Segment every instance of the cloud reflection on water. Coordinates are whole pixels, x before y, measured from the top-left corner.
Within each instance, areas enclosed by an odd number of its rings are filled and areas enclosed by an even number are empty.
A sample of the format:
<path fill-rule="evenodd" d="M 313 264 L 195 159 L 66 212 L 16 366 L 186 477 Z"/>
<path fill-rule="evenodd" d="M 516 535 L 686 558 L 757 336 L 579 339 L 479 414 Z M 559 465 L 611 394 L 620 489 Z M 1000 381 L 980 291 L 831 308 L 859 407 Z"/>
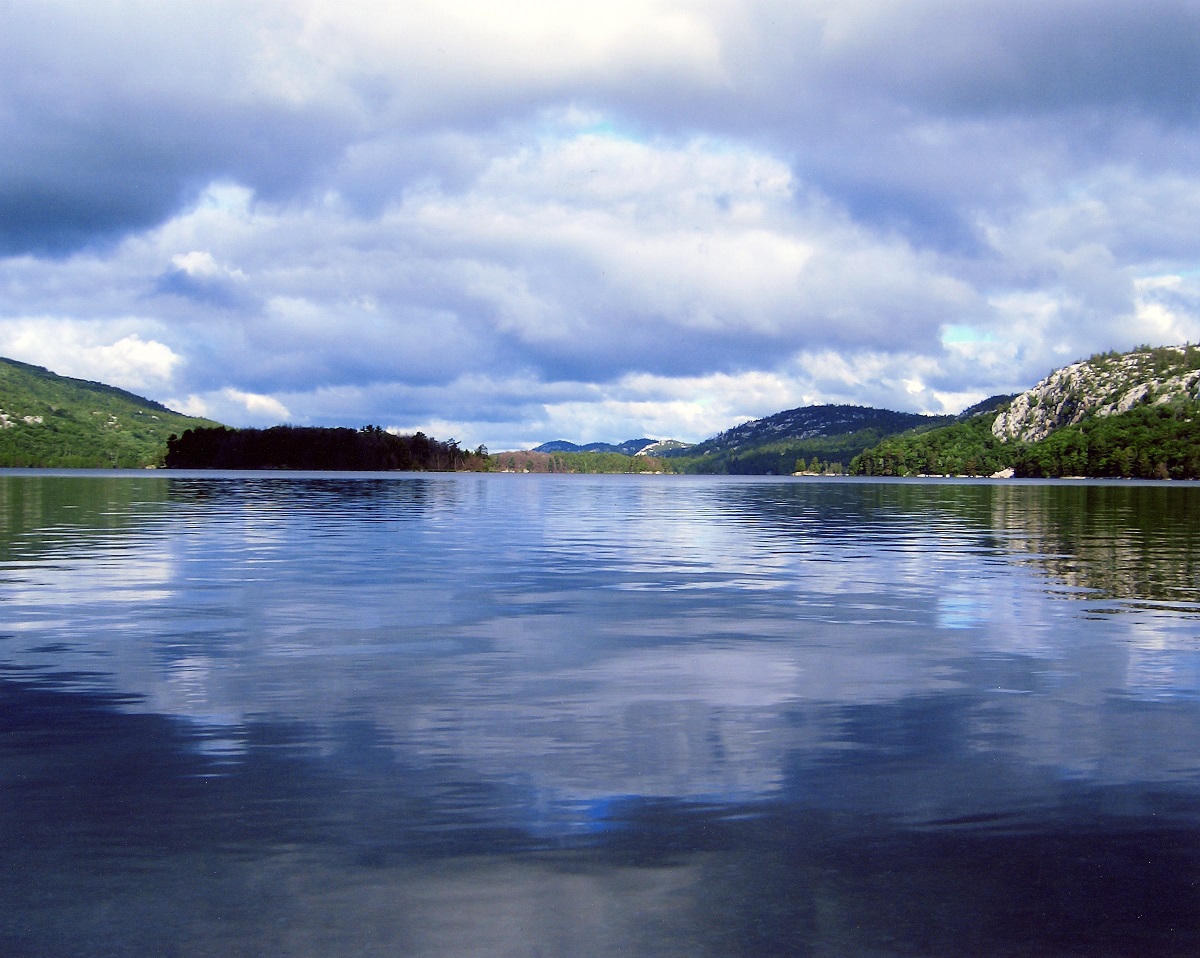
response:
<path fill-rule="evenodd" d="M 345 720 L 369 722 L 401 761 L 460 767 L 470 777 L 521 783 L 539 802 L 563 805 L 633 795 L 741 803 L 785 793 L 790 763 L 848 761 L 873 745 L 846 732 L 845 714 L 945 700 L 962 702 L 961 742 L 983 742 L 1004 761 L 1112 783 L 1153 775 L 1172 780 L 1191 775 L 1182 753 L 1200 741 L 1195 718 L 1179 715 L 1161 768 L 1146 768 L 1143 713 L 1121 705 L 1197 693 L 1193 619 L 1122 612 L 1084 623 L 1080 605 L 1047 601 L 1044 572 L 1013 559 L 1041 554 L 1056 577 L 1067 562 L 1072 582 L 1108 582 L 1108 563 L 1155 558 L 1146 538 L 1191 541 L 1191 527 L 1110 525 L 1081 539 L 1076 556 L 1065 556 L 1063 531 L 1079 521 L 1070 500 L 1057 505 L 1043 487 L 607 481 L 523 482 L 506 477 L 425 477 L 388 480 L 174 479 L 150 519 L 129 513 L 128 537 L 80 533 L 88 547 L 10 563 L 25 579 L 4 595 L 24 665 L 100 669 L 108 686 L 139 697 L 141 708 L 204 727 L 207 747 L 230 758 L 240 754 L 239 729 L 251 722 L 303 723 L 319 741 Z M 878 812 L 904 814 L 905 808 L 879 796 Z M 73 651 L 34 654 L 59 642 Z M 931 767 L 927 792 L 943 788 Z"/>

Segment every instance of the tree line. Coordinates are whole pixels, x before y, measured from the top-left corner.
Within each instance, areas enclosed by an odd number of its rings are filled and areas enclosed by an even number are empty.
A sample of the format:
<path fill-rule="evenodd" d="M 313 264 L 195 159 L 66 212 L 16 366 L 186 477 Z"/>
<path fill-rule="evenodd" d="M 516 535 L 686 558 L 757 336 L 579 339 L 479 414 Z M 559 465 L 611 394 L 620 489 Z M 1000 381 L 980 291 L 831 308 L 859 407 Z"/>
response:
<path fill-rule="evenodd" d="M 460 449 L 456 440 L 439 441 L 420 432 L 413 435 L 394 435 L 377 426 L 369 425 L 357 430 L 347 428 L 276 426 L 265 429 L 232 429 L 223 426 L 189 429 L 180 436 L 172 435 L 168 438 L 164 467 L 183 469 L 278 469 L 334 471 L 437 471 L 480 470 L 487 467 L 488 453 L 483 445 L 472 451 Z"/>
<path fill-rule="evenodd" d="M 489 470 L 505 472 L 606 474 L 670 472 L 669 462 L 659 458 L 644 456 L 631 456 L 620 453 L 584 451 L 547 453 L 520 450 L 508 452 L 499 452 L 490 457 Z"/>

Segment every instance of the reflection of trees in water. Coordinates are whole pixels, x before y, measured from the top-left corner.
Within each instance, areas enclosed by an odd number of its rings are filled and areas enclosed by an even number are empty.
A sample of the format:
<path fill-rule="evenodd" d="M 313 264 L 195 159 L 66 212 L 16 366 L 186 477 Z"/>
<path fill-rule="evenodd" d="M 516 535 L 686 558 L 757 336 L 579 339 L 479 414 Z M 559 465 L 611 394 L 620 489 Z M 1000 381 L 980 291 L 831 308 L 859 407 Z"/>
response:
<path fill-rule="evenodd" d="M 343 519 L 357 517 L 372 519 L 393 512 L 398 516 L 411 515 L 414 510 L 423 510 L 428 506 L 453 508 L 461 494 L 454 479 L 440 481 L 423 477 L 352 477 L 332 475 L 322 477 L 262 474 L 170 478 L 170 497 L 173 502 L 204 507 L 206 514 L 218 517 L 231 508 L 258 514 L 265 519 L 310 513 Z"/>
<path fill-rule="evenodd" d="M 621 495 L 669 498 L 677 491 L 780 541 L 889 546 L 911 538 L 933 544 L 949 536 L 960 547 L 1026 556 L 1034 565 L 1073 588 L 1092 589 L 1112 598 L 1195 602 L 1200 559 L 1200 488 L 1182 485 L 1062 483 L 1030 484 L 895 482 L 727 483 L 715 479 L 709 489 L 631 488 L 619 490 Z M 300 477 L 256 474 L 252 476 L 0 476 L 0 560 L 42 554 L 63 546 L 67 529 L 72 540 L 135 532 L 180 506 L 203 508 L 205 522 L 233 515 L 266 523 L 293 518 L 324 520 L 409 518 L 432 514 L 486 516 L 488 487 L 484 477 Z M 530 495 L 548 494 L 546 489 L 528 489 Z"/>
<path fill-rule="evenodd" d="M 1072 588 L 1093 590 L 1109 598 L 1196 602 L 1200 594 L 1200 487 L 1182 484 L 1094 483 L 1058 482 L 1039 483 L 823 482 L 715 487 L 723 512 L 749 524 L 768 523 L 783 539 L 811 539 L 815 543 L 871 544 L 883 548 L 910 538 L 932 544 L 946 538 L 948 547 L 1027 557 L 1030 563 Z"/>
<path fill-rule="evenodd" d="M 1192 603 L 1200 600 L 1200 489 L 1191 486 L 1139 485 L 1073 485 L 995 486 L 992 493 L 991 528 L 1006 535 L 1008 547 L 1071 588 L 1093 590 L 1108 598 Z"/>
<path fill-rule="evenodd" d="M 321 520 L 410 518 L 432 512 L 452 514 L 474 507 L 483 491 L 476 477 L 302 477 L 269 475 L 189 477 L 133 474 L 123 475 L 12 475 L 0 476 L 0 561 L 31 558 L 66 549 L 76 552 L 99 539 L 135 536 L 166 517 L 178 518 L 180 507 L 197 509 L 197 518 L 215 525 L 230 517 L 267 523 L 295 518 Z"/>
<path fill-rule="evenodd" d="M 141 527 L 149 517 L 160 512 L 169 495 L 167 483 L 155 477 L 129 476 L 35 476 L 5 475 L 0 480 L 0 561 L 45 554 L 69 542 L 72 549 L 77 549 L 81 542 L 97 536 L 127 532 Z"/>

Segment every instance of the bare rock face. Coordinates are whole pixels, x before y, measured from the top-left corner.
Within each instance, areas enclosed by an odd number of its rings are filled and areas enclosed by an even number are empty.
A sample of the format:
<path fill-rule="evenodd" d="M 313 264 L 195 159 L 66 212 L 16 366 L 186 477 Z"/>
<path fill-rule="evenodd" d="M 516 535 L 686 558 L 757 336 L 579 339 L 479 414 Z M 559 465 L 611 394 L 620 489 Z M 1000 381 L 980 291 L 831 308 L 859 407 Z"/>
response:
<path fill-rule="evenodd" d="M 992 428 L 993 434 L 1002 441 L 1037 442 L 1057 429 L 1078 423 L 1089 415 L 1105 416 L 1124 412 L 1142 403 L 1167 403 L 1200 398 L 1200 348 L 1191 345 L 1140 349 L 1130 353 L 1098 355 L 1055 371 L 1031 389 L 1015 398 L 1007 410 L 997 417 Z"/>

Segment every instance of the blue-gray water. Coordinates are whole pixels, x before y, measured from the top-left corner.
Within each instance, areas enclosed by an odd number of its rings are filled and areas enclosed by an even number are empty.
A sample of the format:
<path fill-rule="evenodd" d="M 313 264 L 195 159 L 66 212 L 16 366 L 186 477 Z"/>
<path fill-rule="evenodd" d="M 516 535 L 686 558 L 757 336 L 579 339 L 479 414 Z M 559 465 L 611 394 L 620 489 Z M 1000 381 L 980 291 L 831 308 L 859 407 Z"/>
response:
<path fill-rule="evenodd" d="M 0 475 L 0 955 L 56 956 L 990 956 L 1182 956 L 1200 954 L 1200 488 L 1186 484 L 1051 484 L 718 479 L 713 477 L 157 475 Z"/>

